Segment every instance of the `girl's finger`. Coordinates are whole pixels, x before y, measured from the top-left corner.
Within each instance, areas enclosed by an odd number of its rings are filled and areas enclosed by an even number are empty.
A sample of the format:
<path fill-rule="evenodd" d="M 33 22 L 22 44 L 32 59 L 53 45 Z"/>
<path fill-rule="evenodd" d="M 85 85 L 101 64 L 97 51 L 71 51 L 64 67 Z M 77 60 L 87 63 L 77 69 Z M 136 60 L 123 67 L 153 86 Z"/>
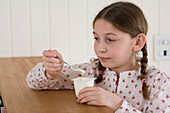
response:
<path fill-rule="evenodd" d="M 55 63 L 62 64 L 62 63 L 59 59 L 55 58 L 51 58 L 43 56 L 42 59 L 44 62 L 53 63 Z"/>
<path fill-rule="evenodd" d="M 59 72 L 47 72 L 53 77 L 56 77 L 54 76 L 59 75 Z"/>
<path fill-rule="evenodd" d="M 81 93 L 79 93 L 78 97 L 77 102 L 79 102 L 83 99 L 87 97 L 96 95 L 95 91 L 93 90 L 89 90 Z"/>
<path fill-rule="evenodd" d="M 46 71 L 49 72 L 56 72 L 61 71 L 61 68 L 55 68 L 45 67 Z"/>
<path fill-rule="evenodd" d="M 44 50 L 43 52 L 43 56 L 49 57 L 52 58 L 56 56 L 54 53 L 49 52 L 49 50 Z"/>
<path fill-rule="evenodd" d="M 94 95 L 89 95 L 85 97 L 80 100 L 80 103 L 88 102 L 92 101 L 95 101 L 96 100 L 96 96 Z"/>
<path fill-rule="evenodd" d="M 58 58 L 62 60 L 63 60 L 62 56 L 57 50 L 53 50 L 53 53 L 56 54 L 56 58 Z"/>
<path fill-rule="evenodd" d="M 87 87 L 83 88 L 81 91 L 80 89 L 79 95 L 83 94 L 83 93 L 91 91 L 96 91 L 94 90 L 98 87 Z"/>
<path fill-rule="evenodd" d="M 46 62 L 44 63 L 45 67 L 54 68 L 62 68 L 62 64 L 54 63 L 50 63 Z"/>
<path fill-rule="evenodd" d="M 86 103 L 89 105 L 100 105 L 96 102 L 98 101 L 93 100 L 95 101 L 90 101 Z"/>
<path fill-rule="evenodd" d="M 57 50 L 52 50 L 50 49 L 48 50 L 49 52 L 54 54 L 55 58 L 59 58 L 59 59 L 63 60 L 62 56 L 61 55 Z"/>

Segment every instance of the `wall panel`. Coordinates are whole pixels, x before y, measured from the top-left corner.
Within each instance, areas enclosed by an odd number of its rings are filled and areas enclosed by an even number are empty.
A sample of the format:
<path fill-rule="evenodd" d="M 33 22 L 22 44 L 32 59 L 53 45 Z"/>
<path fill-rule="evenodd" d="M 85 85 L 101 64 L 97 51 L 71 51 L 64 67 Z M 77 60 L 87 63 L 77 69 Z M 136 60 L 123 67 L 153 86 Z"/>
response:
<path fill-rule="evenodd" d="M 42 51 L 49 48 L 49 19 L 48 12 L 49 8 L 48 7 L 49 5 L 48 0 L 31 0 L 31 16 L 30 14 L 31 18 L 31 42 L 32 40 L 31 49 L 31 55 L 33 56 L 37 56 L 42 55 Z"/>
<path fill-rule="evenodd" d="M 170 9 L 169 4 L 170 6 L 170 1 L 168 0 L 159 0 L 159 4 L 160 2 L 159 7 L 160 7 L 159 14 L 159 19 L 160 17 L 159 24 L 159 31 L 160 29 L 159 33 L 162 34 L 169 34 L 170 36 L 170 29 L 169 31 L 170 21 Z M 169 75 L 170 73 L 170 68 L 169 70 L 170 65 L 170 61 L 162 61 L 159 63 L 160 69 L 161 69 L 167 72 L 168 72 Z"/>
<path fill-rule="evenodd" d="M 1 38 L 0 45 L 0 57 L 10 57 L 11 55 L 11 40 L 10 25 L 10 4 L 9 0 L 0 0 L 0 40 Z"/>
<path fill-rule="evenodd" d="M 154 1 L 156 0 L 143 0 L 142 2 L 142 6 L 141 6 L 145 16 L 148 23 L 148 29 L 147 38 L 148 52 L 149 62 L 150 64 L 155 66 L 158 67 L 159 67 L 159 62 L 154 61 L 154 36 L 157 35 L 158 35 L 159 31 L 159 27 L 158 29 L 159 25 L 158 26 L 159 18 L 159 14 L 157 13 L 159 8 L 158 5 L 158 0 Z M 153 8 L 150 8 L 151 7 Z"/>
<path fill-rule="evenodd" d="M 116 1 L 114 0 L 105 0 L 105 5 L 108 5 Z"/>
<path fill-rule="evenodd" d="M 33 56 L 42 56 L 42 51 L 49 48 L 56 49 L 63 55 L 64 60 L 65 60 L 72 64 L 77 63 L 85 62 L 95 55 L 93 48 L 93 44 L 94 42 L 92 33 L 93 31 L 92 24 L 93 20 L 98 12 L 105 6 L 109 4 L 120 0 L 0 0 L 0 41 L 0 57 Z M 168 0 L 121 0 L 132 2 L 139 6 L 143 11 L 148 22 L 148 27 L 149 27 L 147 36 L 148 50 L 149 63 L 169 73 L 170 73 L 168 68 L 170 65 L 170 61 L 160 61 L 158 62 L 154 61 L 154 46 L 153 44 L 155 35 L 164 34 L 170 34 L 169 28 L 170 24 L 170 9 L 169 7 L 170 1 Z"/>
<path fill-rule="evenodd" d="M 50 48 L 57 49 L 62 55 L 64 60 L 68 61 L 69 59 L 69 53 L 68 55 L 69 47 L 69 40 L 68 35 L 69 37 L 68 30 L 68 25 L 69 27 L 68 18 L 68 4 L 67 0 L 50 0 L 49 16 L 50 24 L 49 22 L 50 34 Z"/>
<path fill-rule="evenodd" d="M 87 33 L 86 29 L 87 25 L 86 16 L 86 5 L 87 5 L 85 0 L 73 0 L 69 1 L 68 12 L 69 10 L 69 38 L 70 42 L 69 47 L 69 56 L 71 60 L 69 61 L 72 63 L 79 63 L 80 61 L 84 62 L 87 61 Z"/>
<path fill-rule="evenodd" d="M 28 26 L 29 22 L 28 17 L 29 19 L 29 1 L 27 0 L 12 0 L 10 1 L 11 11 L 11 42 L 12 46 L 11 44 L 12 50 L 12 56 L 29 56 L 30 54 L 30 37 L 28 37 L 29 35 L 29 28 Z"/>
<path fill-rule="evenodd" d="M 123 1 L 127 2 L 131 2 L 139 6 L 141 5 L 141 0 L 113 0 L 114 2 Z"/>

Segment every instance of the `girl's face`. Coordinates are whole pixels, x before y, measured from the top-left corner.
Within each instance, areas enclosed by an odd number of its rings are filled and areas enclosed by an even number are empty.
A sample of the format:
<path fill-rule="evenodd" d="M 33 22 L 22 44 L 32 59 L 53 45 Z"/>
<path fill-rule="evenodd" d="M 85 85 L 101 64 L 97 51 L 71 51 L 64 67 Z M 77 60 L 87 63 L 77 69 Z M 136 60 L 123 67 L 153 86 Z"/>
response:
<path fill-rule="evenodd" d="M 99 19 L 98 21 L 97 19 L 94 25 L 94 31 L 93 33 L 95 38 L 94 47 L 95 52 L 101 63 L 104 67 L 108 67 L 111 70 L 117 71 L 119 72 L 131 69 L 136 65 L 135 53 L 133 50 L 135 43 L 135 38 L 132 39 L 129 34 L 121 31 L 116 28 L 110 23 L 107 21 L 103 19 Z"/>

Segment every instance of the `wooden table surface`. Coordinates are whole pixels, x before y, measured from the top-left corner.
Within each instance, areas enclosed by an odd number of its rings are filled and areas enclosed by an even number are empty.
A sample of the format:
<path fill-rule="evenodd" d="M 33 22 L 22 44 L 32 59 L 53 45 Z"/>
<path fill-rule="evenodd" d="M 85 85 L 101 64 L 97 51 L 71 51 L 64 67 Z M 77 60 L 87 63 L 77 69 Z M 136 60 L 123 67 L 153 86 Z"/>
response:
<path fill-rule="evenodd" d="M 59 91 L 53 90 L 47 90 L 41 91 L 33 90 L 29 88 L 26 82 L 26 76 L 29 71 L 39 62 L 41 62 L 41 58 L 39 57 L 19 57 L 17 58 L 0 58 L 0 90 L 1 94 L 4 104 L 6 112 L 7 113 L 113 113 L 108 108 L 104 107 L 92 106 L 84 104 L 80 104 L 76 103 L 76 99 L 75 95 L 74 90 L 57 90 Z"/>

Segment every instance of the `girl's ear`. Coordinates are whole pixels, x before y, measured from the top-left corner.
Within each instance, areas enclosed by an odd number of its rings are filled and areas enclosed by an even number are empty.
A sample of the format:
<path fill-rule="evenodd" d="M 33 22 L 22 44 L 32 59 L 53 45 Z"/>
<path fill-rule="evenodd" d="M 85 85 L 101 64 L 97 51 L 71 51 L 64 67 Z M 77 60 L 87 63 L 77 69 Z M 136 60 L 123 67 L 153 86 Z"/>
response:
<path fill-rule="evenodd" d="M 134 52 L 135 50 L 136 52 L 141 50 L 144 46 L 146 42 L 146 38 L 145 34 L 141 33 L 142 34 L 138 34 L 136 37 L 136 40 L 134 48 Z"/>

